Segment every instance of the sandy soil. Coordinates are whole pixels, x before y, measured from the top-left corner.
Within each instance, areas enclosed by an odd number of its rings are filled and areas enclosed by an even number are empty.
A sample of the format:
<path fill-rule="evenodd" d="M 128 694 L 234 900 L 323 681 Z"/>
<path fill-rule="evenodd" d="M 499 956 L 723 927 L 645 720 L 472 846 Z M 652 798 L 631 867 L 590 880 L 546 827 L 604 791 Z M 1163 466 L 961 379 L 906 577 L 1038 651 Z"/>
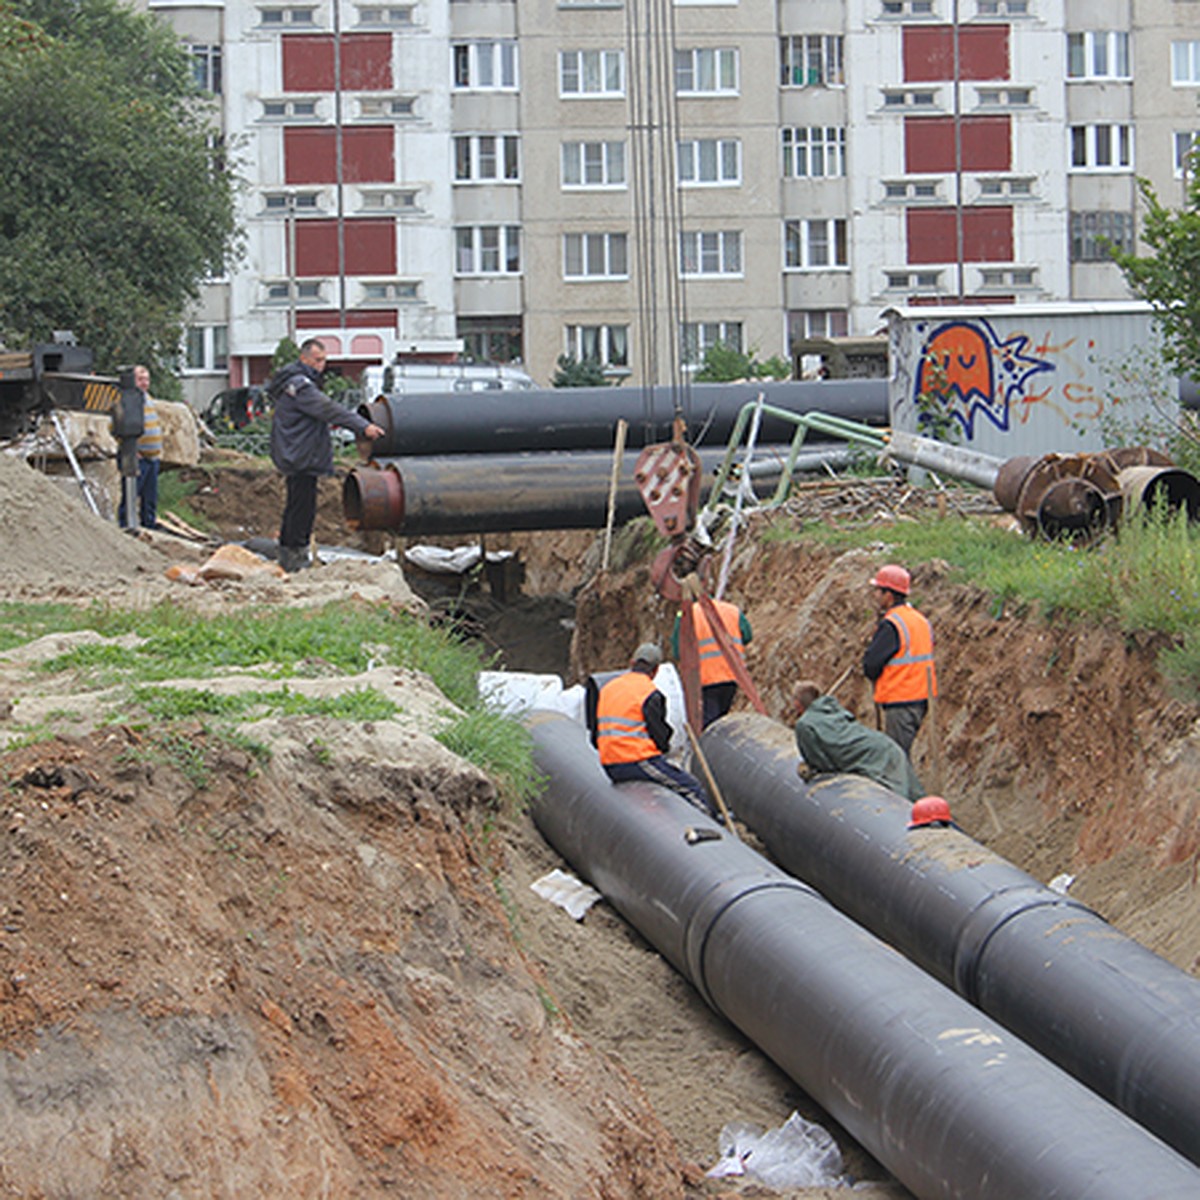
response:
<path fill-rule="evenodd" d="M 711 1013 L 685 983 L 602 902 L 579 923 L 532 893 L 529 883 L 561 863 L 522 814 L 498 814 L 490 783 L 431 739 L 442 703 L 418 677 L 371 680 L 404 696 L 405 719 L 352 727 L 304 718 L 262 723 L 252 731 L 274 748 L 266 769 L 190 729 L 207 783 L 105 697 L 37 667 L 60 644 L 54 639 L 0 659 L 4 842 L 0 852 L 0 1195 L 689 1196 L 764 1193 L 703 1177 L 727 1121 L 780 1125 L 794 1109 L 832 1129 L 867 1200 L 898 1200 L 906 1194 L 753 1047 Z M 923 733 L 917 767 L 950 798 L 960 825 L 1045 881 L 1063 870 L 1079 876 L 1073 893 L 1188 971 L 1200 967 L 1195 791 L 1198 713 L 1163 693 L 1149 645 L 1132 644 L 1109 630 L 1054 628 L 993 611 L 981 596 L 929 563 L 916 568 L 918 602 L 936 623 L 942 684 L 940 764 Z M 63 502 L 23 465 L 0 456 L 2 598 L 237 606 L 320 602 L 334 595 L 451 615 L 435 582 L 396 570 L 342 566 L 190 589 L 163 577 L 165 563 L 201 561 L 212 549 L 156 534 L 137 541 Z M 454 611 L 515 670 L 561 670 L 568 680 L 620 664 L 639 639 L 669 635 L 671 608 L 654 596 L 644 564 L 583 582 L 596 557 L 591 534 L 489 540 L 521 550 L 529 596 L 505 605 L 472 588 Z M 875 558 L 762 541 L 750 533 L 741 540 L 730 587 L 756 626 L 749 664 L 768 704 L 777 708 L 797 673 L 834 677 L 859 654 L 871 620 L 862 581 Z M 207 466 L 193 504 L 225 539 L 272 535 L 283 494 L 271 473 Z M 345 544 L 334 480 L 322 492 L 320 540 Z M 55 722 L 61 736 L 24 747 L 16 736 L 31 720 Z M 867 717 L 867 688 L 853 676 L 838 695 Z M 334 690 L 359 682 L 333 677 L 310 682 Z"/>

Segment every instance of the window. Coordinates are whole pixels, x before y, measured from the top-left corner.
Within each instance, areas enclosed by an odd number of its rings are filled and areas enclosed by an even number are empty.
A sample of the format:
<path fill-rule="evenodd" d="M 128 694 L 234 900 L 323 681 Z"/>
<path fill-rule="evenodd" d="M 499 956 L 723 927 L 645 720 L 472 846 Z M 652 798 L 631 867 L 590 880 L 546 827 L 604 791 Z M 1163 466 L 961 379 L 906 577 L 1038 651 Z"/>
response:
<path fill-rule="evenodd" d="M 885 273 L 886 288 L 891 291 L 902 291 L 908 293 L 918 292 L 927 293 L 941 291 L 941 271 L 890 271 Z"/>
<path fill-rule="evenodd" d="M 386 7 L 374 6 L 360 6 L 358 15 L 360 26 L 383 27 L 411 27 L 414 23 L 414 6 L 390 6 Z"/>
<path fill-rule="evenodd" d="M 360 203 L 363 210 L 413 210 L 417 209 L 418 193 L 415 189 L 364 189 L 360 194 Z"/>
<path fill-rule="evenodd" d="M 678 177 L 681 183 L 700 185 L 731 185 L 740 183 L 740 142 L 736 139 L 699 139 L 678 142 Z"/>
<path fill-rule="evenodd" d="M 977 0 L 977 16 L 1024 16 L 1030 14 L 1030 0 Z"/>
<path fill-rule="evenodd" d="M 928 16 L 934 14 L 933 0 L 882 0 L 881 13 L 887 17 L 901 17 Z"/>
<path fill-rule="evenodd" d="M 1078 125 L 1070 127 L 1071 169 L 1093 171 L 1119 171 L 1131 169 L 1133 161 L 1133 131 L 1130 125 Z"/>
<path fill-rule="evenodd" d="M 783 176 L 787 178 L 844 176 L 846 172 L 846 131 L 844 127 L 796 127 L 782 129 Z"/>
<path fill-rule="evenodd" d="M 702 366 L 707 351 L 717 345 L 722 345 L 739 353 L 743 353 L 743 327 L 740 321 L 715 321 L 711 322 L 684 322 L 681 332 L 681 358 L 684 366 L 696 368 Z"/>
<path fill-rule="evenodd" d="M 798 87 L 815 86 L 839 86 L 844 84 L 844 37 L 840 35 L 805 34 L 785 36 L 780 39 L 781 55 L 781 85 Z"/>
<path fill-rule="evenodd" d="M 1174 152 L 1174 175 L 1178 178 L 1190 177 L 1196 174 L 1196 164 L 1191 157 L 1194 152 L 1200 150 L 1200 130 L 1195 131 L 1177 132 L 1173 136 Z"/>
<path fill-rule="evenodd" d="M 812 269 L 848 265 L 847 232 L 847 221 L 842 218 L 819 219 L 785 220 L 785 266 L 790 269 Z"/>
<path fill-rule="evenodd" d="M 627 236 L 623 233 L 578 233 L 565 235 L 563 241 L 564 279 L 628 278 Z"/>
<path fill-rule="evenodd" d="M 484 275 L 515 275 L 520 273 L 520 226 L 481 225 L 455 228 L 456 262 L 456 276 Z"/>
<path fill-rule="evenodd" d="M 193 77 L 198 88 L 213 94 L 220 94 L 222 90 L 222 50 L 219 44 L 208 45 L 194 44 L 189 47 L 191 58 Z"/>
<path fill-rule="evenodd" d="M 281 281 L 269 281 L 264 284 L 264 302 L 268 304 L 279 304 L 289 302 L 289 290 L 294 296 L 295 302 L 301 304 L 320 303 L 323 299 L 321 281 L 297 280 L 290 285 L 287 280 Z"/>
<path fill-rule="evenodd" d="M 845 84 L 845 38 L 838 34 L 796 34 L 779 39 L 780 60 L 779 82 L 787 88 L 816 88 Z"/>
<path fill-rule="evenodd" d="M 979 88 L 977 92 L 977 105 L 981 108 L 1003 108 L 1028 107 L 1032 102 L 1032 88 Z"/>
<path fill-rule="evenodd" d="M 626 187 L 625 143 L 621 141 L 607 142 L 575 142 L 562 144 L 561 176 L 563 188 L 585 188 Z"/>
<path fill-rule="evenodd" d="M 189 326 L 186 331 L 185 340 L 185 355 L 184 370 L 194 372 L 206 372 L 225 371 L 228 366 L 228 329 L 226 325 L 214 325 L 210 326 Z"/>
<path fill-rule="evenodd" d="M 740 231 L 713 231 L 709 232 L 682 232 L 680 236 L 680 267 L 682 276 L 741 275 L 743 270 L 742 261 L 742 237 Z"/>
<path fill-rule="evenodd" d="M 1172 85 L 1200 85 L 1200 41 L 1179 41 L 1171 43 L 1171 63 Z"/>
<path fill-rule="evenodd" d="M 312 26 L 315 22 L 315 9 L 310 7 L 264 7 L 259 10 L 261 25 L 268 27 L 280 27 L 285 25 L 298 26 Z"/>
<path fill-rule="evenodd" d="M 368 97 L 364 96 L 359 98 L 359 117 L 371 119 L 404 119 L 416 116 L 416 96 Z"/>
<path fill-rule="evenodd" d="M 262 119 L 266 121 L 279 121 L 312 120 L 317 118 L 317 101 L 309 99 L 294 99 L 290 100 L 262 100 Z"/>
<path fill-rule="evenodd" d="M 940 199 L 940 184 L 932 181 L 910 180 L 893 180 L 884 182 L 884 200 L 889 201 L 935 201 Z"/>
<path fill-rule="evenodd" d="M 883 106 L 888 109 L 927 109 L 935 107 L 937 103 L 938 93 L 936 89 L 890 89 L 883 90 Z"/>
<path fill-rule="evenodd" d="M 794 310 L 788 313 L 789 343 L 799 339 L 838 337 L 848 336 L 848 315 L 845 310 Z"/>
<path fill-rule="evenodd" d="M 1087 31 L 1067 34 L 1067 77 L 1073 79 L 1127 79 L 1131 77 L 1129 52 L 1129 33 L 1117 31 Z"/>
<path fill-rule="evenodd" d="M 519 180 L 519 137 L 514 134 L 498 135 L 492 134 L 454 136 L 455 182 L 515 182 Z"/>
<path fill-rule="evenodd" d="M 676 92 L 681 95 L 721 93 L 735 95 L 738 90 L 738 62 L 736 49 L 699 48 L 690 50 L 675 51 L 675 70 Z"/>
<path fill-rule="evenodd" d="M 1132 213 L 1125 211 L 1102 211 L 1078 211 L 1070 213 L 1070 256 L 1072 262 L 1111 262 L 1111 249 L 1132 253 L 1134 247 L 1134 219 Z"/>
<path fill-rule="evenodd" d="M 392 304 L 398 302 L 411 302 L 419 299 L 419 284 L 411 280 L 379 280 L 361 282 L 361 302 L 365 305 Z"/>
<path fill-rule="evenodd" d="M 986 268 L 980 270 L 980 291 L 1000 291 L 1009 292 L 1015 289 L 1030 288 L 1036 286 L 1036 270 L 1032 268 Z"/>
<path fill-rule="evenodd" d="M 620 96 L 624 94 L 624 59 L 623 50 L 606 50 L 562 51 L 559 56 L 560 96 Z"/>
<path fill-rule="evenodd" d="M 457 89 L 483 91 L 516 90 L 518 85 L 517 42 L 513 39 L 459 43 L 453 44 L 453 86 Z"/>
<path fill-rule="evenodd" d="M 286 214 L 289 210 L 297 213 L 320 211 L 320 193 L 316 191 L 296 192 L 273 192 L 265 193 L 263 198 L 264 210 L 272 214 Z"/>
<path fill-rule="evenodd" d="M 480 317 L 460 317 L 457 322 L 457 334 L 462 339 L 464 356 L 471 361 L 496 362 L 505 363 L 521 361 L 523 354 L 522 320 L 519 315 L 492 315 Z"/>
<path fill-rule="evenodd" d="M 629 368 L 628 325 L 568 325 L 565 330 L 565 353 L 579 362 L 596 362 L 607 368 Z"/>
<path fill-rule="evenodd" d="M 1035 177 L 994 177 L 979 179 L 980 199 L 1027 199 L 1034 196 Z"/>

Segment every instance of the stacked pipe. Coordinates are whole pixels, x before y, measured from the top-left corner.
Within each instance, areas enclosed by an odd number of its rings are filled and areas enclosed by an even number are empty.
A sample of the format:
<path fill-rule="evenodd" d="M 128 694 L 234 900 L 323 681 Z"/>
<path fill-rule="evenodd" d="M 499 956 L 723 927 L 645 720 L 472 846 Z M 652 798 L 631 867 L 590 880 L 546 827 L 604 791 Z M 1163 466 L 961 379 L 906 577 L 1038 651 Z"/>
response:
<path fill-rule="evenodd" d="M 1064 536 L 1082 540 L 1116 526 L 1124 515 L 1139 507 L 1151 509 L 1163 504 L 1169 511 L 1185 510 L 1190 521 L 1200 519 L 1200 483 L 1189 473 L 1174 466 L 1169 457 L 1148 447 L 1127 447 L 1092 453 L 1020 456 L 1005 460 L 902 431 L 890 432 L 887 454 L 893 460 L 948 474 L 991 489 L 999 506 L 1014 514 L 1027 534 L 1051 539 Z"/>
<path fill-rule="evenodd" d="M 627 445 L 633 448 L 672 438 L 675 393 L 669 389 L 570 388 L 419 396 L 386 395 L 360 407 L 359 412 L 386 431 L 372 448 L 372 461 L 351 471 L 343 488 L 343 512 L 349 527 L 422 536 L 537 529 L 602 528 L 607 520 L 614 440 L 619 421 L 627 422 Z M 698 448 L 705 472 L 716 470 L 741 411 L 760 396 L 787 412 L 831 411 L 848 419 L 882 425 L 887 417 L 886 380 L 693 385 L 687 392 L 687 439 Z M 759 430 L 759 460 L 781 471 L 795 427 L 773 418 Z M 812 470 L 846 464 L 850 454 L 842 442 L 828 441 L 800 453 L 794 469 Z M 620 476 L 614 518 L 623 522 L 644 512 L 629 462 Z M 764 493 L 769 472 L 754 483 Z"/>
<path fill-rule="evenodd" d="M 547 782 L 531 811 L 542 834 L 693 985 L 713 1008 L 751 1039 L 922 1200 L 1127 1200 L 1134 1196 L 1193 1200 L 1200 1192 L 1200 1170 L 832 907 L 816 891 L 789 876 L 716 826 L 675 794 L 649 784 L 611 785 L 579 725 L 559 713 L 535 712 L 528 719 L 537 764 Z"/>
<path fill-rule="evenodd" d="M 1200 1160 L 1200 982 L 1120 933 L 1084 905 L 1051 890 L 954 828 L 907 829 L 910 806 L 905 799 L 859 776 L 831 776 L 807 785 L 796 774 L 799 761 L 791 729 L 756 713 L 736 713 L 710 726 L 701 737 L 704 754 L 729 804 L 762 841 L 772 858 L 843 911 L 1195 1162 Z"/>

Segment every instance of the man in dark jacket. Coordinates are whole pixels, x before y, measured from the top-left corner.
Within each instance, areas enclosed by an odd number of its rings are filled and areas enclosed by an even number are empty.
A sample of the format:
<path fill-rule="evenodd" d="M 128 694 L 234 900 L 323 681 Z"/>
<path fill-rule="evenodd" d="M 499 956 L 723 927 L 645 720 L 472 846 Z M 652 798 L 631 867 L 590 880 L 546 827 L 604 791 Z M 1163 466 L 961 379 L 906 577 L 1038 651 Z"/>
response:
<path fill-rule="evenodd" d="M 280 368 L 266 385 L 274 408 L 270 443 L 272 462 L 286 478 L 286 499 L 279 536 L 279 563 L 289 573 L 310 566 L 308 548 L 315 519 L 319 476 L 333 474 L 333 452 L 330 425 L 351 429 L 359 439 L 378 439 L 385 430 L 329 398 L 320 388 L 327 354 L 324 345 L 318 339 L 308 339 L 302 344 L 298 361 Z"/>
<path fill-rule="evenodd" d="M 920 799 L 925 793 L 904 750 L 885 733 L 870 729 L 860 723 L 830 695 L 822 695 L 817 684 L 808 680 L 797 683 L 793 692 L 792 711 L 796 744 L 804 765 L 815 774 L 860 774 L 913 801 Z"/>

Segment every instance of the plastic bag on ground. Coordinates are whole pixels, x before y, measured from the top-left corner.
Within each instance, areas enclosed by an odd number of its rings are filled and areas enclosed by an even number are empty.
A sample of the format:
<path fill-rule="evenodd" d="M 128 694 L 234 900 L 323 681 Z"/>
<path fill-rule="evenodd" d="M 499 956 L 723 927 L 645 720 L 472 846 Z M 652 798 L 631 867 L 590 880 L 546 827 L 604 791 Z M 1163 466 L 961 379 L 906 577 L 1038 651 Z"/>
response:
<path fill-rule="evenodd" d="M 738 1122 L 727 1124 L 719 1134 L 720 1160 L 706 1174 L 710 1177 L 743 1175 L 776 1190 L 785 1190 L 804 1187 L 850 1187 L 850 1181 L 846 1178 L 841 1153 L 831 1135 L 819 1125 L 806 1121 L 795 1111 L 781 1127 L 764 1132 L 760 1126 Z"/>

